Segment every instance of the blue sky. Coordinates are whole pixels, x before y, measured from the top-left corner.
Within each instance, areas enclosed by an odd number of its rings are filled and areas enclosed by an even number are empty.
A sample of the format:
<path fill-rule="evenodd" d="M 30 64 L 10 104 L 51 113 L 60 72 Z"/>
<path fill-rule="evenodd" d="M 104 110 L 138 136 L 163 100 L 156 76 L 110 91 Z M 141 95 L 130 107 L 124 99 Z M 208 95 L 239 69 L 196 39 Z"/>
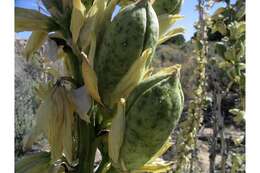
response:
<path fill-rule="evenodd" d="M 195 31 L 195 30 L 193 26 L 196 21 L 197 21 L 198 17 L 197 10 L 196 12 L 195 7 L 197 4 L 197 0 L 185 0 L 180 13 L 184 16 L 184 17 L 185 18 L 179 21 L 175 24 L 175 27 L 177 27 L 181 26 L 185 28 L 185 32 L 184 37 L 185 35 L 186 40 L 189 40 Z M 15 0 L 15 6 L 26 8 L 37 9 L 37 0 Z M 29 36 L 30 32 L 21 32 L 16 35 L 20 38 L 26 38 Z M 218 3 L 214 5 L 210 12 L 212 13 L 213 12 L 218 8 L 225 5 L 223 4 L 225 3 Z M 235 2 L 235 0 L 231 0 L 231 2 Z"/>

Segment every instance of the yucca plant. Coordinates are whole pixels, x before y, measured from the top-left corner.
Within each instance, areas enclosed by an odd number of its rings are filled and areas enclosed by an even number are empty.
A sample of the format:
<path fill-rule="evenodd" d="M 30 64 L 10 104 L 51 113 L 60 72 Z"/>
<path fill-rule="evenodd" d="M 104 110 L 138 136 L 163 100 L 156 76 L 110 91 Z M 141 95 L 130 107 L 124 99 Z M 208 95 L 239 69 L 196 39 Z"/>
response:
<path fill-rule="evenodd" d="M 163 0 L 163 3 L 155 3 L 160 1 L 139 0 L 137 1 L 117 0 L 41 0 L 49 14 L 48 16 L 37 11 L 29 9 L 15 8 L 15 18 L 16 32 L 25 31 L 32 31 L 23 55 L 29 60 L 48 38 L 52 40 L 58 45 L 57 54 L 66 69 L 66 76 L 51 65 L 47 72 L 52 76 L 50 82 L 40 84 L 36 90 L 41 103 L 37 111 L 37 116 L 35 125 L 31 132 L 24 137 L 24 149 L 28 150 L 41 134 L 47 138 L 50 146 L 50 152 L 42 152 L 23 157 L 16 165 L 16 172 L 32 172 L 36 173 L 49 172 L 77 172 L 81 173 L 104 172 L 164 172 L 171 169 L 173 163 L 161 161 L 159 157 L 171 146 L 170 137 L 171 131 L 175 128 L 183 108 L 184 100 L 180 80 L 180 65 L 164 68 L 155 73 L 150 66 L 156 47 L 165 41 L 183 32 L 183 28 L 172 28 L 173 24 L 182 17 L 178 14 L 182 1 Z M 97 169 L 94 169 L 95 154 L 98 149 L 102 156 L 102 160 Z M 119 13 L 112 19 L 112 14 L 116 8 L 121 8 Z M 167 11 L 163 10 L 167 4 Z"/>

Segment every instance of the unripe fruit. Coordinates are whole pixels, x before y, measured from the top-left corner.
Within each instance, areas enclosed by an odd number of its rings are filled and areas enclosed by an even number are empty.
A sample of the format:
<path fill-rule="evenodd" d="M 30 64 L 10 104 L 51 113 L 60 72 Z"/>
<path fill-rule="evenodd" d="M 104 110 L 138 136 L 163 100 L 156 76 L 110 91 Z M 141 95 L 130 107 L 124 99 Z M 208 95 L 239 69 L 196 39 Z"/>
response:
<path fill-rule="evenodd" d="M 128 170 L 132 170 L 137 169 L 142 166 L 151 159 L 167 140 L 178 121 L 183 108 L 183 96 L 179 79 L 179 73 L 178 70 L 175 74 L 163 77 L 156 83 L 154 83 L 155 78 L 147 82 L 141 83 L 133 92 L 129 97 L 131 100 L 127 101 L 124 140 L 121 147 L 119 159 L 120 164 Z M 139 97 L 134 96 L 134 100 L 130 98 L 136 91 L 139 95 Z M 144 88 L 144 92 L 140 94 L 140 88 Z M 132 100 L 135 103 L 131 103 Z M 148 88 L 144 86 L 145 84 Z"/>
<path fill-rule="evenodd" d="M 150 3 L 146 0 L 141 1 L 130 5 L 125 7 L 113 20 L 106 30 L 103 40 L 101 44 L 97 49 L 96 56 L 94 60 L 94 68 L 96 72 L 98 80 L 98 86 L 101 97 L 106 104 L 107 102 L 105 99 L 109 98 L 109 96 L 116 86 L 128 71 L 133 64 L 141 55 L 144 50 L 151 47 L 154 51 L 158 39 L 159 31 L 159 26 L 157 17 Z M 148 65 L 151 60 L 149 59 L 147 63 Z"/>

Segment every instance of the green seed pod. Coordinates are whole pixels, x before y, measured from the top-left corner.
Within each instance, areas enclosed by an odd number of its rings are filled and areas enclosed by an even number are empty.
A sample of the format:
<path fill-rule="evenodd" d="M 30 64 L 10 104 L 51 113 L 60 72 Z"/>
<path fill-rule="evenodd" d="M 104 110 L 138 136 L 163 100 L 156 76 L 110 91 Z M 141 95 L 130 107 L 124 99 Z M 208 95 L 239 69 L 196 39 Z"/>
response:
<path fill-rule="evenodd" d="M 131 94 L 126 104 L 124 138 L 123 142 L 120 149 L 119 162 L 121 169 L 131 170 L 138 169 L 150 160 L 164 144 L 177 124 L 183 108 L 183 93 L 180 85 L 179 72 L 178 70 L 173 73 L 175 74 L 160 76 L 156 76 L 141 83 Z"/>
<path fill-rule="evenodd" d="M 96 72 L 98 79 L 98 86 L 101 97 L 106 104 L 111 92 L 115 89 L 117 85 L 120 81 L 126 74 L 137 59 L 141 56 L 143 51 L 148 48 L 152 48 L 153 52 L 154 52 L 158 38 L 159 32 L 159 26 L 157 17 L 150 3 L 146 0 L 141 1 L 130 5 L 125 7 L 113 20 L 106 30 L 103 40 L 101 44 L 97 49 L 96 56 L 94 60 L 94 68 Z M 152 58 L 148 58 L 145 64 L 149 64 Z"/>
<path fill-rule="evenodd" d="M 181 6 L 183 2 L 183 0 L 156 0 L 153 5 L 153 7 L 157 15 L 167 14 L 171 14 L 174 15 L 179 13 L 181 8 Z"/>

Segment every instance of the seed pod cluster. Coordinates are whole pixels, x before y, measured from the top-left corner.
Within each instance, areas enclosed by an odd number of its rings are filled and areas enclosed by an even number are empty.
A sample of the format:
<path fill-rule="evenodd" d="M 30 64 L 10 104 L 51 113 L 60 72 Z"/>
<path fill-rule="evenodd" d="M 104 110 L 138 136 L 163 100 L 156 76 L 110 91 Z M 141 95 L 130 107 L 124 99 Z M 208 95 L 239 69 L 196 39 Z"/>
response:
<path fill-rule="evenodd" d="M 35 125 L 31 133 L 24 138 L 24 149 L 30 149 L 39 135 L 44 134 L 47 138 L 50 145 L 51 153 L 39 155 L 45 161 L 38 165 L 42 168 L 55 170 L 57 161 L 64 159 L 69 166 L 79 168 L 78 172 L 88 172 L 93 170 L 91 165 L 84 165 L 94 162 L 92 156 L 98 147 L 104 159 L 96 172 L 157 172 L 165 172 L 171 169 L 173 162 L 164 162 L 158 158 L 171 146 L 170 135 L 177 123 L 183 108 L 183 95 L 180 83 L 180 69 L 178 65 L 162 69 L 157 73 L 153 75 L 150 65 L 157 45 L 181 32 L 180 29 L 171 29 L 172 24 L 181 16 L 175 14 L 179 12 L 181 0 L 61 0 L 43 0 L 43 4 L 51 16 L 46 16 L 34 11 L 19 8 L 16 19 L 16 24 L 22 24 L 17 27 L 16 31 L 32 30 L 33 32 L 25 51 L 25 55 L 29 57 L 41 46 L 48 37 L 52 37 L 62 50 L 61 63 L 67 68 L 68 76 L 57 76 L 58 80 L 55 85 L 50 85 L 38 92 L 42 102 L 37 111 L 37 117 Z M 84 98 L 69 92 L 85 87 L 86 91 Z M 116 17 L 111 17 L 118 4 L 122 7 Z M 31 157 L 18 164 L 22 167 L 31 161 L 35 163 Z M 43 21 L 41 25 L 32 24 L 38 18 Z M 99 138 L 102 139 L 102 147 L 98 146 Z M 95 141 L 90 146 L 85 142 Z M 73 164 L 79 159 L 78 165 Z M 23 21 L 29 21 L 27 26 Z M 26 165 L 21 171 L 27 169 Z"/>

